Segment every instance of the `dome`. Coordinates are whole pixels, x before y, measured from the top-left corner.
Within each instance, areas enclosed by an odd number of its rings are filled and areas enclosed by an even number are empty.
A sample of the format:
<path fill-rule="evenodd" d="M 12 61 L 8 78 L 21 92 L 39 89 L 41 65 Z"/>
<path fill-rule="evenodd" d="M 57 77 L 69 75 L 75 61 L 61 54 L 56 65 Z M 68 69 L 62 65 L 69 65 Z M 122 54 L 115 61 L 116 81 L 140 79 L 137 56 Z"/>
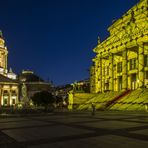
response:
<path fill-rule="evenodd" d="M 19 79 L 20 81 L 31 82 L 44 82 L 44 80 L 40 78 L 40 77 L 35 74 L 33 73 L 35 72 L 29 71 L 21 71 L 23 72 L 19 75 Z"/>

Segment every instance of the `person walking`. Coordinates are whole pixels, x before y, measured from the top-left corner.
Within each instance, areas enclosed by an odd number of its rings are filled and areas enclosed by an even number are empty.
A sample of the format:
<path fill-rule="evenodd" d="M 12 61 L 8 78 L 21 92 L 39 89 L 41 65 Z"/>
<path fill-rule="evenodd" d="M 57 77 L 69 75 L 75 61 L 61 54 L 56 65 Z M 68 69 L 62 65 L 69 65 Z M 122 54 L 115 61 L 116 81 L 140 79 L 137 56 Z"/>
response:
<path fill-rule="evenodd" d="M 95 104 L 93 103 L 91 103 L 92 111 L 92 116 L 96 115 L 95 114 L 96 108 L 95 109 Z"/>

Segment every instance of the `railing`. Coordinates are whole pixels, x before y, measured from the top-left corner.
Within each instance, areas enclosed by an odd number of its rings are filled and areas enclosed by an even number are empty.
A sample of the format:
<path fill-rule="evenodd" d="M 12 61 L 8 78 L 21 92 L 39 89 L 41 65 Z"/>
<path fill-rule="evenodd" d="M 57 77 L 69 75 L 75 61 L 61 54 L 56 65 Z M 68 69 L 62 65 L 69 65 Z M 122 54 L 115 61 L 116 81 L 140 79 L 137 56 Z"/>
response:
<path fill-rule="evenodd" d="M 131 90 L 127 90 L 125 91 L 111 100 L 106 103 L 102 109 L 104 110 L 110 107 L 114 104 L 119 100 L 131 92 Z"/>

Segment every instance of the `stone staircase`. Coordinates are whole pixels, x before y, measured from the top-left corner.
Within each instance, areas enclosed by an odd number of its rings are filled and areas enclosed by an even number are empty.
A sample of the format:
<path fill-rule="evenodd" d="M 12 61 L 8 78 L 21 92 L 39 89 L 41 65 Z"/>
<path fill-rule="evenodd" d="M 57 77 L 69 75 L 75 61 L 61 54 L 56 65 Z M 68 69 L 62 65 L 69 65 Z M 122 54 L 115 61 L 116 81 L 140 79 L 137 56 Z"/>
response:
<path fill-rule="evenodd" d="M 129 90 L 128 90 L 124 92 L 110 92 L 94 94 L 89 94 L 83 93 L 75 94 L 74 97 L 74 109 L 79 110 L 91 110 L 91 103 L 94 103 L 96 107 L 97 110 L 125 110 L 129 111 L 136 110 L 145 110 L 145 105 L 148 104 L 148 88 L 141 88 L 143 89 L 138 89 L 133 91 Z"/>
<path fill-rule="evenodd" d="M 131 91 L 132 90 L 127 90 L 123 92 L 111 100 L 106 103 L 104 107 L 104 110 L 108 109 L 112 106 L 118 101 L 122 98 L 129 94 Z"/>

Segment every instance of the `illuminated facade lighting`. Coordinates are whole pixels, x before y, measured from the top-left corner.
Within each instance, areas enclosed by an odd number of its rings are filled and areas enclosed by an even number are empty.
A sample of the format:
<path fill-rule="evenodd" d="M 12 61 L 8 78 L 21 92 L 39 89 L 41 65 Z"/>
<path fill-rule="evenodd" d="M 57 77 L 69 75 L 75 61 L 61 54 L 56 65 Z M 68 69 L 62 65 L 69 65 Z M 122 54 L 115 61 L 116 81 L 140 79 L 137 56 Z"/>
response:
<path fill-rule="evenodd" d="M 119 19 L 112 24 L 108 29 L 110 35 L 107 39 L 102 42 L 98 41 L 98 45 L 93 50 L 96 54 L 96 56 L 93 60 L 92 58 L 93 64 L 90 69 L 90 89 L 91 93 L 95 93 L 109 91 L 124 91 L 129 89 L 134 90 L 138 88 L 148 87 L 148 0 L 140 0 L 138 4 L 133 7 Z"/>

